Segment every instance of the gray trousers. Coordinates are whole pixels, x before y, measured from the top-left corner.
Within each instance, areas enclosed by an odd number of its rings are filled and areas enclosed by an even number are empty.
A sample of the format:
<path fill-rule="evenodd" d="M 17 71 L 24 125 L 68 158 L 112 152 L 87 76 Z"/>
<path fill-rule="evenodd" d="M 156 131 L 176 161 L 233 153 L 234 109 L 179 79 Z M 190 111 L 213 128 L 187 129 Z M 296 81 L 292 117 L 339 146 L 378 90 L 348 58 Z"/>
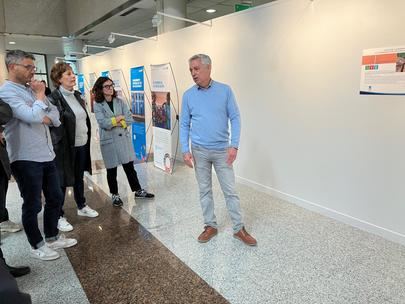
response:
<path fill-rule="evenodd" d="M 233 223 L 233 228 L 234 234 L 244 227 L 242 220 L 240 204 L 240 201 L 235 188 L 235 177 L 233 167 L 228 165 L 226 162 L 227 156 L 227 150 L 209 150 L 199 146 L 192 146 L 192 153 L 194 158 L 194 162 L 196 177 L 199 187 L 200 197 L 200 201 L 203 213 L 204 221 L 205 225 L 217 228 L 217 223 L 214 208 L 214 204 L 212 188 L 212 167 L 214 167 L 219 182 L 225 198 L 227 209 Z"/>

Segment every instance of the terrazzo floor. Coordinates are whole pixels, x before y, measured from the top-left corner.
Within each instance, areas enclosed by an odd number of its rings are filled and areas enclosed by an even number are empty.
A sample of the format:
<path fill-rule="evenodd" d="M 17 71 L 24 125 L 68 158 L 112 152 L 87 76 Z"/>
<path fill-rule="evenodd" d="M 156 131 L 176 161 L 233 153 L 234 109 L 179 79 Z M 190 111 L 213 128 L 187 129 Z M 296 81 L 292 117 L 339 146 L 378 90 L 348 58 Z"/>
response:
<path fill-rule="evenodd" d="M 156 194 L 156 199 L 148 201 L 135 200 L 129 189 L 123 171 L 118 169 L 120 193 L 124 203 L 123 209 L 113 208 L 110 203 L 104 169 L 100 170 L 87 181 L 88 189 L 86 193 L 89 205 L 100 211 L 100 217 L 95 219 L 84 219 L 76 215 L 75 205 L 70 195 L 66 204 L 66 215 L 75 228 L 71 235 L 78 238 L 80 244 L 63 252 L 61 259 L 53 262 L 39 262 L 28 257 L 28 243 L 23 232 L 3 236 L 3 250 L 8 263 L 12 265 L 28 264 L 32 269 L 32 274 L 17 280 L 21 289 L 31 294 L 34 303 L 224 303 L 357 303 L 405 303 L 405 247 L 262 193 L 243 185 L 238 185 L 246 229 L 258 240 L 258 247 L 248 247 L 232 237 L 232 227 L 218 183 L 214 177 L 214 196 L 220 233 L 207 244 L 200 244 L 195 240 L 204 227 L 198 200 L 198 191 L 193 170 L 181 165 L 176 167 L 174 175 L 168 175 L 151 165 L 137 164 L 136 168 L 143 186 Z M 8 208 L 12 219 L 19 221 L 21 201 L 16 188 L 12 182 L 9 193 Z"/>

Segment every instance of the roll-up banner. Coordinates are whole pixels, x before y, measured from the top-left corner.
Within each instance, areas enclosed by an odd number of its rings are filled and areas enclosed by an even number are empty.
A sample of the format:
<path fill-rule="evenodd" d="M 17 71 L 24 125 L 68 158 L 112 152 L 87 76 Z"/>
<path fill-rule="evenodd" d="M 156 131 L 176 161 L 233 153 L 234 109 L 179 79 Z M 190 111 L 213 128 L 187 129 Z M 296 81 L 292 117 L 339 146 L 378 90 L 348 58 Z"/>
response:
<path fill-rule="evenodd" d="M 85 97 L 85 82 L 84 75 L 82 74 L 78 74 L 77 79 L 78 85 L 78 89 L 83 97 Z"/>
<path fill-rule="evenodd" d="M 145 161 L 147 157 L 146 140 L 145 113 L 144 93 L 144 66 L 136 67 L 130 69 L 130 76 L 131 98 L 131 112 L 132 112 L 134 121 L 132 125 L 132 140 L 135 153 L 136 159 L 140 161 Z"/>
<path fill-rule="evenodd" d="M 169 173 L 172 173 L 172 162 L 173 156 L 172 152 L 171 123 L 171 98 L 170 98 L 172 89 L 169 84 L 170 74 L 170 68 L 169 64 L 162 64 L 158 65 L 151 65 L 151 79 L 152 83 L 151 87 L 152 101 L 152 113 L 153 131 L 154 143 L 153 147 L 154 153 L 154 162 L 155 166 Z"/>

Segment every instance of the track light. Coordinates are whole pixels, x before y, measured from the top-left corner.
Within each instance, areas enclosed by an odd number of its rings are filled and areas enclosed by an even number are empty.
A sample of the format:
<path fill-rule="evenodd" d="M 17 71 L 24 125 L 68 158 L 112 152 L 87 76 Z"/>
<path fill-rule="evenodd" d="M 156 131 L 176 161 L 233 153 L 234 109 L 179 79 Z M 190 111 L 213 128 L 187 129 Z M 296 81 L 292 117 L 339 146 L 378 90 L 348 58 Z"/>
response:
<path fill-rule="evenodd" d="M 155 16 L 159 15 L 183 21 L 186 21 L 192 23 L 199 24 L 207 26 L 212 27 L 212 20 L 209 21 L 209 23 L 201 22 L 200 22 L 193 20 L 185 18 L 172 15 L 158 11 L 156 15 L 152 18 L 152 23 L 154 23 L 154 20 Z"/>
<path fill-rule="evenodd" d="M 92 54 L 82 52 L 78 52 L 72 51 L 70 53 L 69 51 L 69 56 L 74 55 L 80 55 L 89 56 Z"/>
<path fill-rule="evenodd" d="M 115 39 L 115 34 L 111 33 L 108 38 L 108 42 L 111 44 L 114 43 Z"/>
<path fill-rule="evenodd" d="M 121 34 L 119 33 L 111 32 L 108 38 L 108 42 L 111 44 L 114 43 L 116 36 L 118 36 L 130 38 L 145 40 L 151 40 L 155 41 L 158 39 L 156 38 L 148 38 L 140 36 L 134 35 Z"/>
<path fill-rule="evenodd" d="M 65 57 L 55 57 L 54 63 L 56 64 L 56 63 L 60 62 L 64 62 L 65 61 Z"/>
<path fill-rule="evenodd" d="M 93 48 L 108 49 L 114 49 L 113 47 L 101 46 L 95 45 L 91 45 L 85 44 L 82 50 L 83 52 L 83 53 L 87 54 L 88 52 L 88 48 Z"/>
<path fill-rule="evenodd" d="M 159 27 L 162 22 L 162 17 L 160 15 L 156 14 L 152 17 L 152 26 L 155 27 Z"/>

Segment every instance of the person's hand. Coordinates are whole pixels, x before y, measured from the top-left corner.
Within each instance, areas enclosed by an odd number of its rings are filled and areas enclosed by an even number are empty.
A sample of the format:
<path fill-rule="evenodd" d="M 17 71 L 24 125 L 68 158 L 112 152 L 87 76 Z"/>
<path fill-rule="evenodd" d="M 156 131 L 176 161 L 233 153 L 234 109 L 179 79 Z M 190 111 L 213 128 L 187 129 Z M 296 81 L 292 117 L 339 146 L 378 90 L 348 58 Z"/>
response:
<path fill-rule="evenodd" d="M 44 100 L 45 98 L 45 84 L 42 82 L 34 79 L 30 82 L 30 86 L 35 95 L 38 100 Z"/>
<path fill-rule="evenodd" d="M 193 168 L 193 162 L 194 162 L 192 154 L 189 152 L 183 154 L 183 159 L 185 163 L 188 167 Z"/>
<path fill-rule="evenodd" d="M 47 116 L 44 116 L 42 122 L 43 124 L 47 125 L 51 125 L 52 123 L 51 119 Z"/>
<path fill-rule="evenodd" d="M 230 166 L 232 165 L 235 160 L 237 156 L 238 150 L 236 148 L 232 147 L 228 148 L 227 154 L 227 158 L 226 163 Z"/>
<path fill-rule="evenodd" d="M 119 116 L 116 116 L 116 120 L 118 124 L 121 120 L 125 120 L 125 116 L 121 115 L 117 115 Z"/>
<path fill-rule="evenodd" d="M 3 132 L 0 132 L 0 142 L 4 147 L 5 144 L 5 140 Z"/>

